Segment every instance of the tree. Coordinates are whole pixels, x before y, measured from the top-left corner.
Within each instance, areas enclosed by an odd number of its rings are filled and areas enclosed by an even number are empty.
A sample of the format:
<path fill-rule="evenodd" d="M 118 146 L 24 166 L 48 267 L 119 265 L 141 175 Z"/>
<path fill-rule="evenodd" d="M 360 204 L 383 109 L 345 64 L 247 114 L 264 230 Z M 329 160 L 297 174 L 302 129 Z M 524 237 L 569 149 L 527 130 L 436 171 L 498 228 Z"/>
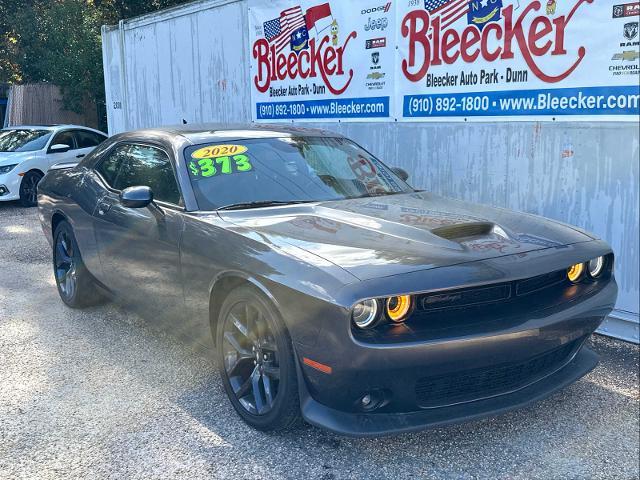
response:
<path fill-rule="evenodd" d="M 105 24 L 115 24 L 120 20 L 180 4 L 186 0 L 0 0 L 0 82 L 17 83 L 48 82 L 60 87 L 65 108 L 79 113 L 88 97 L 98 105 L 104 105 L 104 83 L 101 48 L 101 26 Z"/>

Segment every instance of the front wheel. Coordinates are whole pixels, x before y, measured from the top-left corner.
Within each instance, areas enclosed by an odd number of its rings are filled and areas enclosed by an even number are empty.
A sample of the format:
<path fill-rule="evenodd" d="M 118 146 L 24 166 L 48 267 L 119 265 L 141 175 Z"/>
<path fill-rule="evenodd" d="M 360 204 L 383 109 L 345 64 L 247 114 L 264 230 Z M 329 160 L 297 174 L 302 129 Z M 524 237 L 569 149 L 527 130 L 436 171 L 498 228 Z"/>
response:
<path fill-rule="evenodd" d="M 34 171 L 29 171 L 23 177 L 19 188 L 20 202 L 21 206 L 26 207 L 33 207 L 37 205 L 37 187 L 43 176 L 40 172 Z"/>
<path fill-rule="evenodd" d="M 288 332 L 275 307 L 260 293 L 250 287 L 240 287 L 230 293 L 223 303 L 218 321 L 216 338 L 219 369 L 226 392 L 234 408 L 246 423 L 259 430 L 279 430 L 289 428 L 300 421 L 299 399 L 293 350 Z"/>
<path fill-rule="evenodd" d="M 80 308 L 98 304 L 103 301 L 103 297 L 97 286 L 93 277 L 86 268 L 81 258 L 80 251 L 71 226 L 67 221 L 61 221 L 57 226 L 54 233 L 53 256 L 54 275 L 59 294 L 65 304 L 73 308 Z"/>

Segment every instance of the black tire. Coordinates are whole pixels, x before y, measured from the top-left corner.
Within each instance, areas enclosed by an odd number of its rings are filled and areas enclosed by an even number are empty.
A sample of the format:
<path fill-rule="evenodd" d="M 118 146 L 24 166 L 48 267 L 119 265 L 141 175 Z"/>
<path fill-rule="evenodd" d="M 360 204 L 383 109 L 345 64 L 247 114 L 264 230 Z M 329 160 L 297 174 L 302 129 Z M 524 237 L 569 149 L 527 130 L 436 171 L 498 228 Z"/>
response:
<path fill-rule="evenodd" d="M 20 199 L 20 205 L 23 207 L 33 207 L 37 206 L 37 186 L 43 176 L 39 171 L 29 171 L 24 176 L 21 182 L 19 191 Z"/>
<path fill-rule="evenodd" d="M 59 294 L 64 303 L 71 308 L 81 308 L 99 304 L 104 301 L 104 297 L 97 286 L 93 277 L 86 268 L 82 260 L 79 248 L 71 226 L 67 221 L 61 221 L 57 226 L 54 233 L 53 252 L 53 263 L 54 275 Z"/>
<path fill-rule="evenodd" d="M 217 324 L 216 339 L 216 353 L 218 366 L 225 390 L 234 408 L 246 423 L 259 430 L 268 431 L 289 429 L 301 421 L 295 360 L 290 336 L 278 312 L 271 302 L 260 292 L 250 286 L 241 286 L 231 292 L 223 302 Z M 258 392 L 259 402 L 255 392 L 256 387 Z"/>

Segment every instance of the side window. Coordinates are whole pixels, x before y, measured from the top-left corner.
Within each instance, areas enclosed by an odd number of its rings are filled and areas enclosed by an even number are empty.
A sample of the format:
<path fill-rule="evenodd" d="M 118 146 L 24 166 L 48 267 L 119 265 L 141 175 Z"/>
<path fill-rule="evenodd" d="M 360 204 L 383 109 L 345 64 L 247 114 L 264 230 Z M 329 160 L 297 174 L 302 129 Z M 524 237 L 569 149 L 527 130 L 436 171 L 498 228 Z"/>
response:
<path fill-rule="evenodd" d="M 96 146 L 106 139 L 106 137 L 102 135 L 98 134 L 94 132 L 83 130 L 75 130 L 74 132 L 77 143 L 79 149 L 95 147 Z"/>
<path fill-rule="evenodd" d="M 50 145 L 51 146 L 58 144 L 64 144 L 69 145 L 70 149 L 72 150 L 77 148 L 74 141 L 73 134 L 71 131 L 64 131 L 55 135 Z"/>
<path fill-rule="evenodd" d="M 130 145 L 120 168 L 113 188 L 120 190 L 133 186 L 147 186 L 151 188 L 155 199 L 177 205 L 181 205 L 181 199 L 177 183 L 171 163 L 166 153 L 159 149 L 150 146 Z"/>
<path fill-rule="evenodd" d="M 126 158 L 131 147 L 130 145 L 121 145 L 114 148 L 104 160 L 102 160 L 96 169 L 110 187 L 115 188 L 115 183 L 118 172 L 123 162 Z"/>

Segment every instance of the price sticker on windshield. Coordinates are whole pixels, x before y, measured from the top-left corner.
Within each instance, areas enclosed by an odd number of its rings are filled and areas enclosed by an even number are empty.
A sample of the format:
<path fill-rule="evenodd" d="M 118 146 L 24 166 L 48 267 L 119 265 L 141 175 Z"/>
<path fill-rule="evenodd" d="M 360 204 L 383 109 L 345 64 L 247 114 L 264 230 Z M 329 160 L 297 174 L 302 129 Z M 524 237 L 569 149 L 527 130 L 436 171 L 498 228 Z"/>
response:
<path fill-rule="evenodd" d="M 243 154 L 238 154 L 231 156 L 221 156 L 210 158 L 195 158 L 189 162 L 189 169 L 192 176 L 197 178 L 201 177 L 206 178 L 221 175 L 252 171 L 253 167 L 248 156 Z"/>
<path fill-rule="evenodd" d="M 245 153 L 248 150 L 246 146 L 233 144 L 224 144 L 220 145 L 212 145 L 201 148 L 193 152 L 190 156 L 194 159 L 215 158 L 241 154 Z"/>

